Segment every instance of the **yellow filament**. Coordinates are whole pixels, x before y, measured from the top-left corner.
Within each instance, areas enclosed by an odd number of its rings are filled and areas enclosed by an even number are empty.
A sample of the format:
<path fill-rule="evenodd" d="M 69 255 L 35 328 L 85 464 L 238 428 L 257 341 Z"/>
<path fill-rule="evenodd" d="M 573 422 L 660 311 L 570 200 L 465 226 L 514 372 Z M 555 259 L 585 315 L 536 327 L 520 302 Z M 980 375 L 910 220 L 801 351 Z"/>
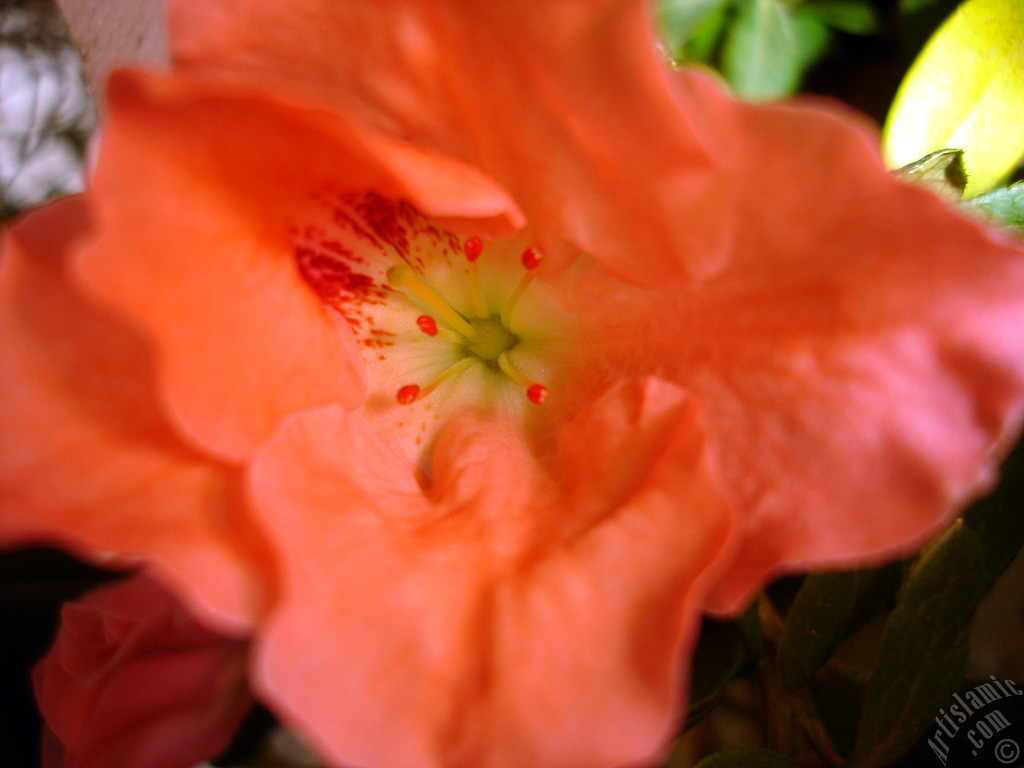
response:
<path fill-rule="evenodd" d="M 498 357 L 497 362 L 500 369 L 515 382 L 528 390 L 534 383 L 521 374 L 513 365 L 508 356 L 507 352 L 503 352 Z"/>
<path fill-rule="evenodd" d="M 436 313 L 455 330 L 467 338 L 475 338 L 476 333 L 473 327 L 455 310 L 428 286 L 418 279 L 412 269 L 407 266 L 397 266 L 390 268 L 387 272 L 388 282 L 394 287 L 403 289 L 417 298 Z"/>
<path fill-rule="evenodd" d="M 476 261 L 469 262 L 469 272 L 472 290 L 472 299 L 476 315 L 480 318 L 488 318 L 490 314 L 485 301 L 483 297 L 480 285 L 478 265 Z"/>
<path fill-rule="evenodd" d="M 512 312 L 521 297 L 534 278 L 536 273 L 532 270 L 526 272 L 508 299 L 501 312 L 501 321 L 503 325 L 507 326 Z"/>
<path fill-rule="evenodd" d="M 446 328 L 442 327 L 438 327 L 437 332 L 435 337 L 428 337 L 431 338 L 440 338 L 455 343 L 465 343 L 465 337 Z"/>
<path fill-rule="evenodd" d="M 462 372 L 476 361 L 476 358 L 466 357 L 461 359 L 452 365 L 437 378 L 429 384 L 421 389 L 417 396 L 417 400 L 423 399 L 448 379 Z"/>

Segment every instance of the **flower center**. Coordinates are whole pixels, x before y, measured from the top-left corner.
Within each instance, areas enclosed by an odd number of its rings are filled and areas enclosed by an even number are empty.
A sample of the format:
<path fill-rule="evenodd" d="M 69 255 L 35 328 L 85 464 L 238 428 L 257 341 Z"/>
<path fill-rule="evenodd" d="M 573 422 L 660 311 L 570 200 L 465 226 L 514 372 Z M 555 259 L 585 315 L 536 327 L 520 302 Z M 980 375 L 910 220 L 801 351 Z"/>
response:
<path fill-rule="evenodd" d="M 362 410 L 365 416 L 396 435 L 422 458 L 439 426 L 457 409 L 471 405 L 525 412 L 548 399 L 548 390 L 542 382 L 549 374 L 549 361 L 567 321 L 546 284 L 530 288 L 542 263 L 541 253 L 522 237 L 484 242 L 480 237 L 465 238 L 437 226 L 411 206 L 370 193 L 338 195 L 325 190 L 290 231 L 298 272 L 326 305 L 343 317 L 363 357 L 370 395 Z"/>
<path fill-rule="evenodd" d="M 518 341 L 517 337 L 503 326 L 499 318 L 493 317 L 469 321 L 475 333 L 466 339 L 466 346 L 468 351 L 486 363 L 496 364 L 500 356 L 515 346 Z"/>
<path fill-rule="evenodd" d="M 418 276 L 413 268 L 405 264 L 393 266 L 387 272 L 387 280 L 392 287 L 400 289 L 432 311 L 450 329 L 443 338 L 460 343 L 464 354 L 438 377 L 424 387 L 414 384 L 403 385 L 395 397 L 400 404 L 408 405 L 427 396 L 444 382 L 478 362 L 493 370 L 499 370 L 524 389 L 529 400 L 537 405 L 543 403 L 547 396 L 547 388 L 528 379 L 516 368 L 509 355 L 521 339 L 507 327 L 516 305 L 528 286 L 541 262 L 540 254 L 534 247 L 524 250 L 521 261 L 526 271 L 498 314 L 491 313 L 481 290 L 477 262 L 483 251 L 483 241 L 475 236 L 465 242 L 463 250 L 469 265 L 468 274 L 471 285 L 471 312 L 461 313 Z M 438 337 L 439 331 L 435 315 L 421 315 L 415 320 L 419 329 L 429 337 Z"/>

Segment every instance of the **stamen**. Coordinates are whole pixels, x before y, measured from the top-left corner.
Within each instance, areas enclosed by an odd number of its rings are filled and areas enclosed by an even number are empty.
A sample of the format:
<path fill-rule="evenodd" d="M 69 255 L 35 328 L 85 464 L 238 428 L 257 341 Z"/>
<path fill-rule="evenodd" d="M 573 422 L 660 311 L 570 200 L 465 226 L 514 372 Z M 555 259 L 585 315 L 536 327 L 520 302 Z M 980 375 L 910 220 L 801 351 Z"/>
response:
<path fill-rule="evenodd" d="M 436 322 L 433 317 L 426 315 L 422 315 L 417 318 L 417 324 L 421 331 L 427 335 L 432 337 L 436 337 L 438 333 Z"/>
<path fill-rule="evenodd" d="M 542 260 L 542 255 L 536 247 L 529 247 L 524 252 L 522 256 L 522 263 L 525 269 L 532 271 L 539 267 Z"/>
<path fill-rule="evenodd" d="M 394 266 L 387 271 L 388 282 L 394 287 L 404 289 L 424 303 L 453 328 L 467 338 L 476 338 L 476 333 L 473 327 L 455 310 L 428 286 L 418 279 L 412 269 L 407 266 Z"/>
<path fill-rule="evenodd" d="M 483 243 L 481 237 L 472 237 L 467 239 L 464 245 L 464 252 L 469 262 L 475 262 L 482 253 L 483 247 Z"/>
<path fill-rule="evenodd" d="M 547 398 L 548 394 L 547 388 L 540 384 L 533 384 L 527 391 L 527 396 L 530 401 L 536 404 L 543 404 Z"/>
<path fill-rule="evenodd" d="M 476 362 L 476 358 L 464 357 L 452 365 L 431 383 L 422 388 L 415 384 L 406 385 L 400 388 L 397 394 L 397 399 L 400 404 L 407 405 L 425 398 L 447 380 L 460 373 Z"/>
<path fill-rule="evenodd" d="M 433 338 L 438 337 L 457 344 L 463 344 L 468 340 L 463 336 L 449 329 L 438 326 L 434 318 L 428 315 L 423 315 L 417 318 L 417 325 L 423 333 Z"/>
<path fill-rule="evenodd" d="M 413 403 L 417 398 L 420 392 L 420 387 L 415 384 L 412 384 L 401 387 L 398 391 L 397 398 L 398 403 L 405 405 Z"/>
<path fill-rule="evenodd" d="M 504 306 L 501 313 L 501 320 L 504 325 L 508 324 L 511 314 L 519 300 L 536 275 L 535 271 L 539 266 L 542 260 L 542 255 L 536 247 L 530 247 L 525 250 L 522 256 L 522 264 L 527 271 L 509 297 Z"/>
<path fill-rule="evenodd" d="M 469 262 L 469 274 L 471 286 L 471 298 L 475 314 L 480 318 L 485 318 L 490 315 L 480 287 L 479 272 L 477 262 L 477 258 L 479 258 L 479 251 L 474 257 L 470 258 L 470 253 L 469 244 L 467 241 L 466 252 Z"/>
<path fill-rule="evenodd" d="M 541 404 L 547 399 L 548 391 L 543 385 L 533 382 L 525 377 L 522 373 L 518 371 L 509 359 L 507 352 L 503 352 L 498 357 L 497 362 L 500 369 L 514 381 L 521 386 L 526 389 L 528 399 L 535 404 Z"/>

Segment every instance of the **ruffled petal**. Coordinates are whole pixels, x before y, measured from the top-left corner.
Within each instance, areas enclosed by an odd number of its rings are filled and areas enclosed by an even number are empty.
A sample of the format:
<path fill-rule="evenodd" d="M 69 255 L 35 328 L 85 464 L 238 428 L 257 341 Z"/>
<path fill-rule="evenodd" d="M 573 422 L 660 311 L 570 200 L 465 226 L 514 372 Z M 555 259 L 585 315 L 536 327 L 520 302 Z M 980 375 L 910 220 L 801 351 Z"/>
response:
<path fill-rule="evenodd" d="M 882 172 L 875 145 L 829 114 L 797 106 L 738 108 L 749 149 L 744 161 L 749 178 L 735 257 L 695 301 L 696 347 L 689 384 L 705 403 L 709 439 L 740 505 L 750 510 L 736 564 L 715 591 L 711 604 L 716 610 L 737 611 L 769 574 L 782 570 L 862 566 L 910 553 L 948 524 L 965 503 L 989 486 L 1004 450 L 1019 430 L 1024 378 L 1024 252 L 954 212 L 930 192 L 902 184 Z"/>
<path fill-rule="evenodd" d="M 539 467 L 512 426 L 488 417 L 467 415 L 444 429 L 435 454 L 432 483 L 421 489 L 412 470 L 357 418 L 334 408 L 291 418 L 256 460 L 252 479 L 257 507 L 281 551 L 303 554 L 288 558 L 281 601 L 258 650 L 256 683 L 268 701 L 338 762 L 354 765 L 573 768 L 631 764 L 653 759 L 672 734 L 680 712 L 681 663 L 694 640 L 701 604 L 728 537 L 730 519 L 707 459 L 694 407 L 678 388 L 650 380 L 615 388 L 562 430 L 554 466 L 562 476 L 557 483 Z M 616 463 L 620 451 L 634 451 L 648 461 Z M 325 679 L 324 668 L 341 671 Z"/>
<path fill-rule="evenodd" d="M 585 338 L 606 350 L 600 358 L 578 361 L 572 369 L 579 382 L 595 384 L 610 377 L 656 371 L 681 383 L 702 403 L 709 443 L 742 517 L 743 545 L 709 605 L 715 611 L 735 614 L 774 573 L 826 567 L 859 567 L 912 552 L 945 526 L 965 503 L 989 486 L 1004 449 L 1019 429 L 1024 381 L 1024 257 L 1021 249 L 950 209 L 932 193 L 896 181 L 882 168 L 872 137 L 831 112 L 805 106 L 734 106 L 732 116 L 701 111 L 711 130 L 731 145 L 746 176 L 735 249 L 717 271 L 686 291 L 629 293 L 590 276 L 560 291 L 579 315 L 584 304 L 600 307 Z M 703 76 L 688 75 L 685 83 L 695 98 L 720 106 L 717 87 Z"/>
<path fill-rule="evenodd" d="M 97 237 L 81 258 L 81 275 L 87 286 L 105 302 L 130 315 L 152 335 L 160 358 L 163 394 L 179 427 L 204 449 L 233 461 L 244 461 L 285 416 L 296 411 L 335 402 L 356 408 L 365 398 L 362 364 L 349 328 L 322 304 L 299 274 L 288 232 L 324 190 L 395 188 L 389 177 L 397 167 L 410 183 L 394 190 L 439 215 L 479 215 L 496 227 L 518 216 L 508 199 L 475 171 L 390 142 L 368 142 L 335 119 L 299 111 L 288 112 L 238 93 L 230 98 L 189 80 L 123 73 L 112 80 L 109 96 L 110 117 L 95 181 L 98 216 Z"/>
<path fill-rule="evenodd" d="M 363 124 L 476 164 L 510 190 L 522 207 L 551 263 L 565 264 L 584 250 L 627 279 L 649 285 L 683 281 L 719 262 L 729 245 L 729 205 L 733 180 L 716 172 L 720 159 L 710 154 L 685 96 L 670 86 L 671 73 L 658 49 L 648 2 L 621 0 L 575 3 L 530 1 L 509 3 L 405 2 L 306 0 L 286 4 L 245 0 L 177 0 L 169 5 L 172 54 L 178 66 L 235 82 L 261 85 L 277 99 L 319 106 L 355 116 Z"/>
<path fill-rule="evenodd" d="M 134 332 L 80 295 L 67 276 L 66 260 L 87 234 L 87 208 L 82 198 L 68 198 L 31 214 L 5 234 L 0 287 L 0 532 L 1 543 L 58 542 L 92 559 L 117 565 L 138 557 L 150 558 L 160 576 L 175 584 L 197 610 L 228 626 L 248 625 L 263 600 L 260 569 L 249 526 L 243 518 L 241 476 L 236 470 L 207 460 L 184 447 L 162 419 L 152 389 L 154 376 L 150 350 Z"/>

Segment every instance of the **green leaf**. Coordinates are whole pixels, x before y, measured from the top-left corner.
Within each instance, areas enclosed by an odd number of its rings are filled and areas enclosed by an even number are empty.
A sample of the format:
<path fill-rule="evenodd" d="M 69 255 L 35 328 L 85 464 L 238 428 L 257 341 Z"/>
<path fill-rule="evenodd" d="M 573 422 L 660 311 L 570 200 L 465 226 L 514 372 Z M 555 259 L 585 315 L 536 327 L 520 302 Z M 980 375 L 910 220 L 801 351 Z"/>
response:
<path fill-rule="evenodd" d="M 710 62 L 726 27 L 729 15 L 727 11 L 732 4 L 732 0 L 727 4 L 721 6 L 709 16 L 695 29 L 681 52 L 684 60 Z"/>
<path fill-rule="evenodd" d="M 906 16 L 918 13 L 935 5 L 938 0 L 899 0 L 898 5 L 901 15 Z"/>
<path fill-rule="evenodd" d="M 778 648 L 777 660 L 783 685 L 790 693 L 803 688 L 831 656 L 840 642 L 857 629 L 864 618 L 869 618 L 894 591 L 898 585 L 899 565 L 877 569 L 838 573 L 812 574 L 805 579 L 787 615 L 786 623 Z"/>
<path fill-rule="evenodd" d="M 968 652 L 968 620 L 983 593 L 972 579 L 959 577 L 963 569 L 976 570 L 983 566 L 983 553 L 976 543 L 954 532 L 909 578 L 883 635 L 878 664 L 868 683 L 854 751 L 855 763 L 862 768 L 880 766 L 897 758 L 913 746 L 953 690 L 961 683 Z"/>
<path fill-rule="evenodd" d="M 846 634 L 852 618 L 852 612 L 857 599 L 858 575 L 855 571 L 842 573 L 811 574 L 806 578 L 787 615 L 786 623 L 778 646 L 777 659 L 782 683 L 786 690 L 793 692 L 803 688 L 828 659 Z"/>
<path fill-rule="evenodd" d="M 803 6 L 804 10 L 814 15 L 830 28 L 854 34 L 870 34 L 876 30 L 877 22 L 873 8 L 866 0 L 812 0 Z"/>
<path fill-rule="evenodd" d="M 939 28 L 910 69 L 892 105 L 883 134 L 884 151 L 891 165 L 900 166 L 935 150 L 950 147 L 962 148 L 968 173 L 966 196 L 970 197 L 989 189 L 1015 167 L 1024 154 L 1024 133 L 1020 119 L 1024 109 L 1024 4 L 1021 0 L 968 0 Z"/>
<path fill-rule="evenodd" d="M 1011 564 L 1024 545 L 1024 448 L 1023 439 L 1005 461 L 1001 471 L 1002 479 L 996 492 L 973 505 L 963 518 L 965 529 L 979 541 L 985 552 L 984 568 L 976 576 L 984 585 L 985 592 Z"/>
<path fill-rule="evenodd" d="M 736 676 L 748 656 L 743 633 L 734 623 L 705 620 L 692 663 L 692 678 L 690 684 L 690 704 L 685 729 L 690 728 L 710 713 L 722 696 L 726 685 Z"/>
<path fill-rule="evenodd" d="M 788 95 L 796 91 L 807 68 L 823 54 L 830 40 L 830 33 L 822 21 L 812 14 L 799 9 L 794 10 L 783 0 L 740 0 L 737 15 L 727 35 L 722 55 L 722 72 L 740 96 L 750 100 L 766 100 Z"/>
<path fill-rule="evenodd" d="M 743 747 L 725 750 L 711 755 L 703 759 L 695 768 L 794 768 L 793 763 L 786 758 L 768 750 L 758 747 Z"/>
<path fill-rule="evenodd" d="M 896 175 L 908 181 L 927 187 L 954 202 L 961 199 L 967 182 L 962 149 L 944 149 L 932 153 L 895 171 Z"/>
<path fill-rule="evenodd" d="M 699 29 L 714 16 L 723 14 L 726 8 L 732 4 L 734 0 L 657 0 L 656 5 L 657 16 L 662 39 L 674 56 L 697 34 Z"/>
<path fill-rule="evenodd" d="M 809 688 L 812 695 L 815 711 L 823 729 L 837 752 L 847 758 L 853 749 L 856 738 L 856 731 L 863 701 L 863 688 L 855 682 L 843 675 L 826 675 L 816 678 Z"/>
<path fill-rule="evenodd" d="M 962 681 L 967 656 L 969 626 L 980 600 L 1024 544 L 1024 515 L 1020 514 L 1024 487 L 1024 452 L 1019 445 L 1004 467 L 1004 480 L 997 493 L 977 504 L 940 539 L 926 550 L 908 575 L 882 637 L 877 665 L 868 684 L 852 762 L 860 768 L 872 768 L 892 762 L 913 746 Z"/>
<path fill-rule="evenodd" d="M 992 223 L 1005 227 L 1016 235 L 1024 237 L 1024 182 L 975 197 L 965 203 L 965 209 L 978 214 Z"/>

